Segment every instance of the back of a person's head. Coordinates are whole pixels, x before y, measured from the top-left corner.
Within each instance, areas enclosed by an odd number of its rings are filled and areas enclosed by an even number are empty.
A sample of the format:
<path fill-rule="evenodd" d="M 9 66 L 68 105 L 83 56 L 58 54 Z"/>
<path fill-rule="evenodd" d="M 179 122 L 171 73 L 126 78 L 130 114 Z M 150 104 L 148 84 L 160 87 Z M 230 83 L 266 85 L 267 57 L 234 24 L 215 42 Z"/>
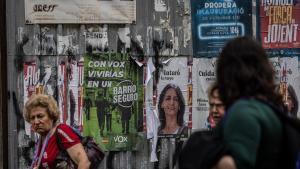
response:
<path fill-rule="evenodd" d="M 242 97 L 250 97 L 255 96 L 262 95 L 276 103 L 278 100 L 274 90 L 275 86 L 274 81 L 274 71 L 265 51 L 259 43 L 250 37 L 237 37 L 226 44 L 221 52 L 217 62 L 217 84 L 219 87 L 219 92 L 221 100 L 223 101 L 226 107 L 228 107 L 236 100 Z"/>

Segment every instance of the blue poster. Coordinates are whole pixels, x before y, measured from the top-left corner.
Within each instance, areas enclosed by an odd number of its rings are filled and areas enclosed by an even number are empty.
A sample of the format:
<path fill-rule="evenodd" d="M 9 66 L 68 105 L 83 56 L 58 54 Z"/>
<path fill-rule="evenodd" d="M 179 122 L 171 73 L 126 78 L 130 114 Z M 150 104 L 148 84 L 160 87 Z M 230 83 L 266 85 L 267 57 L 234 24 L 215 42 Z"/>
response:
<path fill-rule="evenodd" d="M 243 36 L 247 35 L 252 36 L 252 1 L 238 0 L 191 0 L 192 29 L 193 45 L 193 56 L 198 58 L 203 57 L 216 57 L 219 53 L 221 49 L 227 41 L 235 37 L 239 36 Z"/>

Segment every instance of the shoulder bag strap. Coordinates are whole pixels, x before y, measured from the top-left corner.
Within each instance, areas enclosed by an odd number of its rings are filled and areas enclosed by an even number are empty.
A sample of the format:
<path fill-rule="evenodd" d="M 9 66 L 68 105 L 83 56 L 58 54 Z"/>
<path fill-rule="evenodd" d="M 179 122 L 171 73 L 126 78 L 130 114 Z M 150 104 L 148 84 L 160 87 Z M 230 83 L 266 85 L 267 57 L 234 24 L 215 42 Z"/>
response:
<path fill-rule="evenodd" d="M 59 150 L 64 152 L 65 154 L 66 152 L 66 151 L 63 146 L 62 143 L 60 136 L 58 135 L 58 131 L 59 127 L 57 127 L 55 133 L 56 142 L 59 149 Z"/>

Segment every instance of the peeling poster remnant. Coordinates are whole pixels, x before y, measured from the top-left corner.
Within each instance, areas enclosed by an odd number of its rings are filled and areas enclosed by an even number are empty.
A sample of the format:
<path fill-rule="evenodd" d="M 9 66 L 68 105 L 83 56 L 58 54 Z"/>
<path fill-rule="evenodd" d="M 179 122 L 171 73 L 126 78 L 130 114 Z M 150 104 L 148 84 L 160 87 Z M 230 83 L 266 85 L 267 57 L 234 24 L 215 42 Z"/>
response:
<path fill-rule="evenodd" d="M 71 35 L 63 36 L 58 36 L 57 39 L 57 51 L 58 55 L 67 55 L 69 53 L 75 54 L 79 54 L 79 46 L 77 38 L 75 34 Z"/>
<path fill-rule="evenodd" d="M 104 52 L 108 51 L 108 27 L 106 23 L 105 25 L 99 26 L 95 26 L 87 28 L 88 29 L 84 32 L 85 40 L 86 52 L 89 53 L 95 53 Z"/>

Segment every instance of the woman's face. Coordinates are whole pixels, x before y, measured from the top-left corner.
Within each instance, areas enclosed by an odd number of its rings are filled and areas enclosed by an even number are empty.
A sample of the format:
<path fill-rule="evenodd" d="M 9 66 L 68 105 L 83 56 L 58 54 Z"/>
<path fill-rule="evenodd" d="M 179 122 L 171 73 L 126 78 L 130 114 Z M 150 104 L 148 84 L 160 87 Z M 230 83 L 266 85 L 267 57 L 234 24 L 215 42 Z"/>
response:
<path fill-rule="evenodd" d="M 30 113 L 30 123 L 32 126 L 32 128 L 33 130 L 41 135 L 47 135 L 48 132 L 52 129 L 53 125 L 53 121 L 49 116 L 46 110 L 46 108 L 37 106 L 39 107 L 37 107 L 32 109 Z"/>
<path fill-rule="evenodd" d="M 169 89 L 168 89 L 164 97 L 161 108 L 164 110 L 165 114 L 165 116 L 177 116 L 177 112 L 179 111 L 179 102 L 178 98 L 179 99 L 176 93 L 175 89 L 171 88 Z"/>

